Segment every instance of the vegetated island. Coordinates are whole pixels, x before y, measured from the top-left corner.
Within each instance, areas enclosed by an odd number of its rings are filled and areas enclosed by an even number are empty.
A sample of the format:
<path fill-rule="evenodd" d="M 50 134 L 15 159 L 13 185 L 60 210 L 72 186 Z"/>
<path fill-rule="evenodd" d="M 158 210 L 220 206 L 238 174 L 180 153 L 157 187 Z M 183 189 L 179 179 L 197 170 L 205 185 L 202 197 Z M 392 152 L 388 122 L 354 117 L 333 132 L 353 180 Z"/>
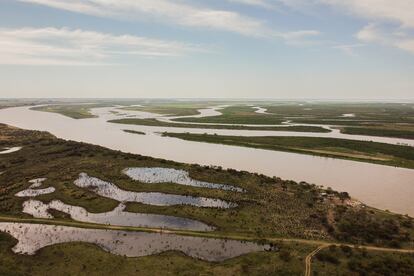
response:
<path fill-rule="evenodd" d="M 363 141 L 333 138 L 311 137 L 278 136 L 256 137 L 230 136 L 218 135 L 183 133 L 175 133 L 165 132 L 161 134 L 166 137 L 172 137 L 190 141 L 203 142 L 230 145 L 280 151 L 292 152 L 304 154 L 321 156 L 359 161 L 414 169 L 414 147 L 402 145 L 397 145 L 368 141 Z"/>
<path fill-rule="evenodd" d="M 123 131 L 127 133 L 134 134 L 142 135 L 146 135 L 146 134 L 145 132 L 132 130 L 124 129 Z"/>
<path fill-rule="evenodd" d="M 107 121 L 110 123 L 114 123 L 130 125 L 154 126 L 161 127 L 189 128 L 210 129 L 222 129 L 245 130 L 272 131 L 285 131 L 304 132 L 327 133 L 332 131 L 323 127 L 315 126 L 252 126 L 235 125 L 203 124 L 195 124 L 177 123 L 173 123 L 162 121 L 155 119 L 142 119 L 128 118 L 126 119 L 117 119 Z"/>

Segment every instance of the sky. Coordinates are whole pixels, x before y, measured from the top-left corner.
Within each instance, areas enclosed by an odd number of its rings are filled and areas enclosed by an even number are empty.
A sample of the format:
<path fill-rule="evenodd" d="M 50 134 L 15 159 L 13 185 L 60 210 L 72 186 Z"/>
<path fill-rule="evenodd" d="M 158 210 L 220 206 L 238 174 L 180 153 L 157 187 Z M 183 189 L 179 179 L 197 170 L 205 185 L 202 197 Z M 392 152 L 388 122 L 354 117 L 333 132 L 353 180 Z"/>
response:
<path fill-rule="evenodd" d="M 247 98 L 292 99 L 323 99 L 414 100 L 414 0 L 155 0 L 0 0 L 0 98 L 13 97 L 31 98 L 35 97 L 70 98 Z"/>

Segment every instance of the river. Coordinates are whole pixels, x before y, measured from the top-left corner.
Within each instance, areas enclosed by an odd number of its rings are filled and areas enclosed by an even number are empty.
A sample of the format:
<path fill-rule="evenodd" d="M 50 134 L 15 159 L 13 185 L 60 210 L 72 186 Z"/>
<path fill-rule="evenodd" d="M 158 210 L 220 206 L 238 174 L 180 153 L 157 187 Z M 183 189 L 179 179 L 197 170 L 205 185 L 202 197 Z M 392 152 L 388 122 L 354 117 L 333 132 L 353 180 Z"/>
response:
<path fill-rule="evenodd" d="M 291 153 L 187 141 L 174 138 L 160 136 L 156 132 L 167 131 L 171 132 L 216 133 L 223 135 L 253 135 L 257 133 L 269 133 L 264 131 L 246 131 L 176 128 L 155 127 L 113 124 L 106 121 L 117 115 L 109 114 L 109 109 L 101 108 L 93 111 L 100 117 L 88 119 L 77 120 L 53 113 L 34 111 L 25 106 L 0 110 L 0 122 L 26 129 L 47 131 L 63 139 L 90 143 L 121 151 L 161 158 L 188 163 L 195 163 L 203 165 L 213 165 L 259 173 L 299 181 L 304 181 L 327 187 L 331 187 L 336 190 L 349 192 L 351 196 L 371 206 L 382 209 L 386 209 L 399 213 L 414 216 L 414 205 L 411 200 L 414 196 L 414 170 L 359 162 Z M 148 135 L 141 135 L 126 133 L 122 129 L 128 129 L 146 132 Z M 290 132 L 270 132 L 271 135 L 290 135 Z M 392 143 L 398 143 L 399 139 L 385 138 Z M 370 140 L 384 139 L 380 137 L 369 137 Z M 328 134 L 316 134 L 312 133 L 308 135 L 324 136 Z M 304 137 L 307 133 L 293 133 Z"/>

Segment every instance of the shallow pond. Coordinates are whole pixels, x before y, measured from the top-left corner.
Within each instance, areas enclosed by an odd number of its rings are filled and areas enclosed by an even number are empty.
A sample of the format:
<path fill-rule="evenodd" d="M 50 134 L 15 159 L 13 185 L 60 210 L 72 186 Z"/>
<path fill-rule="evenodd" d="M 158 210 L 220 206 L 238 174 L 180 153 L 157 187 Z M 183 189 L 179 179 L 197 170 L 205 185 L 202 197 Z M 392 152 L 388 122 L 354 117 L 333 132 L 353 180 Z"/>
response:
<path fill-rule="evenodd" d="M 58 200 L 54 200 L 47 204 L 36 200 L 29 200 L 23 203 L 23 212 L 31 215 L 36 218 L 53 218 L 49 211 L 52 209 L 68 214 L 73 220 L 84 222 L 122 226 L 148 227 L 153 228 L 162 228 L 186 230 L 201 231 L 213 231 L 215 228 L 198 221 L 190 219 L 171 216 L 152 214 L 134 213 L 124 211 L 126 207 L 124 204 L 121 204 L 113 210 L 109 212 L 99 213 L 91 213 L 82 207 L 69 205 Z"/>
<path fill-rule="evenodd" d="M 76 186 L 88 189 L 103 197 L 111 198 L 120 202 L 137 202 L 145 204 L 160 206 L 189 205 L 200 207 L 229 208 L 238 206 L 234 203 L 230 203 L 219 199 L 178 195 L 155 192 L 138 192 L 126 191 L 109 182 L 104 181 L 97 178 L 88 176 L 86 173 L 81 173 L 78 179 L 74 183 Z"/>
<path fill-rule="evenodd" d="M 189 176 L 189 173 L 183 170 L 180 170 L 168 168 L 140 167 L 134 168 L 127 168 L 122 172 L 132 179 L 144 183 L 173 183 L 197 187 L 226 190 L 242 192 L 243 189 L 229 185 L 212 183 L 200 181 L 193 179 Z"/>
<path fill-rule="evenodd" d="M 253 109 L 257 109 L 253 112 L 260 114 L 270 114 L 272 113 L 268 113 L 266 108 L 261 108 L 263 107 L 255 106 L 257 107 L 252 107 Z"/>
<path fill-rule="evenodd" d="M 95 244 L 104 250 L 117 255 L 132 257 L 146 256 L 160 253 L 168 251 L 179 251 L 189 256 L 208 261 L 221 261 L 249 253 L 262 251 L 272 249 L 267 245 L 261 245 L 251 242 L 194 237 L 160 233 L 130 232 L 122 231 L 89 229 L 37 224 L 9 223 L 0 223 L 0 231 L 10 234 L 19 241 L 12 249 L 15 253 L 24 254 L 34 254 L 40 249 L 51 245 L 72 242 L 83 242 Z"/>
<path fill-rule="evenodd" d="M 1 152 L 0 150 L 0 154 L 7 154 L 11 153 L 16 152 L 22 149 L 22 147 L 13 147 L 9 148 L 4 148 Z"/>
<path fill-rule="evenodd" d="M 36 179 L 33 179 L 28 182 L 33 184 L 31 185 L 30 185 L 28 189 L 23 190 L 15 194 L 15 196 L 20 197 L 35 197 L 40 195 L 49 194 L 55 192 L 55 188 L 54 187 L 50 187 L 42 189 L 38 189 L 43 183 L 46 179 L 47 178 L 40 178 Z"/>

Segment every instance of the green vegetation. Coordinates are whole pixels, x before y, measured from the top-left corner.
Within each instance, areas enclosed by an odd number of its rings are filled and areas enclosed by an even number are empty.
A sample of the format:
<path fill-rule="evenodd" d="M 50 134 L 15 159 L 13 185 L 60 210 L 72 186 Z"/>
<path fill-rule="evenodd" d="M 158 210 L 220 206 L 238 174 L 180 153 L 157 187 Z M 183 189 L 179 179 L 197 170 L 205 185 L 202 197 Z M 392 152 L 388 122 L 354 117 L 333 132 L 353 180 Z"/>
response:
<path fill-rule="evenodd" d="M 259 114 L 255 112 L 253 108 L 244 104 L 236 103 L 227 103 L 232 105 L 221 110 L 222 116 L 199 118 L 183 118 L 178 120 L 182 121 L 219 123 L 240 123 L 263 124 L 278 124 L 274 121 L 290 120 L 296 123 L 347 125 L 366 125 L 383 123 L 414 123 L 414 104 L 386 103 L 359 103 L 331 102 L 327 103 L 319 102 L 310 103 L 306 102 L 280 102 L 262 103 L 258 102 L 257 105 L 268 110 L 266 114 Z"/>
<path fill-rule="evenodd" d="M 307 101 L 300 103 L 276 103 L 262 107 L 267 108 L 268 112 L 292 120 L 293 122 L 304 123 L 331 124 L 350 124 L 362 125 L 382 123 L 414 123 L 414 104 L 396 103 L 359 103 L 331 102 L 327 103 L 319 102 L 308 103 Z M 353 116 L 349 116 L 351 113 Z"/>
<path fill-rule="evenodd" d="M 180 127 L 227 129 L 261 130 L 257 126 L 244 127 L 239 125 L 245 124 L 258 125 L 276 125 L 270 127 L 261 128 L 265 130 L 285 130 L 277 126 L 287 120 L 297 124 L 319 124 L 339 126 L 342 133 L 358 135 L 379 136 L 397 138 L 414 139 L 414 104 L 388 103 L 382 103 L 310 102 L 247 102 L 251 105 L 255 104 L 267 109 L 267 113 L 263 114 L 256 113 L 252 106 L 247 106 L 246 102 L 232 101 L 194 101 L 190 102 L 169 100 L 150 101 L 140 100 L 133 101 L 121 100 L 104 101 L 95 99 L 94 103 L 83 105 L 79 103 L 52 105 L 33 108 L 42 111 L 54 112 L 77 119 L 91 118 L 90 108 L 97 107 L 104 107 L 114 105 L 127 105 L 119 109 L 141 111 L 173 116 L 186 116 L 198 114 L 198 109 L 221 105 L 230 105 L 220 110 L 223 114 L 218 116 L 195 118 L 179 118 L 174 120 L 182 122 L 219 124 L 237 124 L 233 126 L 227 126 L 213 125 L 215 126 L 181 124 Z M 140 120 L 135 119 L 112 120 L 117 123 L 171 127 L 175 127 L 173 123 L 161 122 L 151 119 Z M 315 126 L 293 126 L 286 130 L 292 131 L 315 132 L 328 132 L 328 130 Z M 0 102 L 0 108 L 6 103 Z M 133 105 L 138 103 L 142 106 Z"/>
<path fill-rule="evenodd" d="M 398 138 L 414 139 L 414 104 L 388 103 L 341 103 L 295 103 L 276 104 L 269 106 L 264 106 L 270 112 L 274 114 L 290 120 L 295 123 L 316 124 L 324 124 L 341 126 L 340 128 L 342 133 L 359 135 L 378 136 Z"/>
<path fill-rule="evenodd" d="M 76 101 L 65 103 L 61 103 L 54 105 L 47 105 L 33 108 L 34 110 L 57 113 L 76 119 L 92 118 L 94 117 L 90 112 L 91 108 L 116 106 L 117 105 L 125 105 L 118 110 L 126 110 L 150 112 L 164 115 L 179 116 L 195 115 L 199 114 L 198 109 L 207 107 L 215 104 L 219 104 L 219 102 L 187 102 L 171 101 L 163 102 L 165 101 L 148 100 L 105 100 L 98 99 L 94 100 L 90 100 L 90 103 L 80 103 Z M 142 104 L 145 106 L 138 106 Z"/>
<path fill-rule="evenodd" d="M 402 129 L 389 128 L 379 127 L 344 127 L 342 128 L 341 129 L 341 133 L 350 134 L 362 135 L 373 136 L 379 136 L 397 138 L 414 139 L 414 129 L 412 126 L 410 130 Z"/>
<path fill-rule="evenodd" d="M 225 210 L 210 208 L 199 208 L 188 206 L 178 206 L 167 208 L 143 205 L 141 209 L 136 207 L 135 211 L 147 211 L 151 213 L 174 213 L 174 215 L 201 219 L 218 227 L 221 232 L 244 233 L 249 236 L 259 235 L 308 237 L 308 235 L 320 238 L 328 238 L 323 226 L 318 220 L 311 217 L 312 214 L 322 212 L 327 208 L 326 204 L 320 203 L 314 198 L 318 193 L 316 187 L 313 195 L 309 194 L 299 185 L 245 172 L 225 171 L 218 168 L 208 168 L 186 165 L 168 161 L 122 153 L 91 145 L 60 140 L 41 132 L 32 132 L 14 129 L 2 129 L 2 136 L 11 138 L 2 141 L 1 146 L 16 144 L 24 147 L 20 151 L 1 159 L 0 170 L 6 172 L 1 175 L 0 214 L 27 217 L 20 212 L 24 199 L 14 197 L 15 193 L 30 186 L 27 180 L 38 177 L 48 177 L 44 185 L 53 185 L 56 189 L 56 193 L 39 196 L 37 199 L 47 202 L 58 199 L 68 204 L 81 206 L 92 212 L 103 212 L 112 210 L 118 202 L 100 197 L 93 193 L 75 186 L 73 182 L 81 171 L 114 183 L 123 189 L 137 191 L 151 191 L 218 198 L 239 203 L 239 208 Z M 213 182 L 232 184 L 246 189 L 250 193 L 238 193 L 192 187 L 174 184 L 143 184 L 132 181 L 120 172 L 126 167 L 172 167 L 188 170 L 193 178 Z M 290 185 L 292 190 L 288 191 L 282 190 Z"/>
<path fill-rule="evenodd" d="M 414 168 L 414 151 L 413 147 L 374 142 L 342 139 L 313 137 L 296 137 L 284 136 L 252 137 L 230 136 L 200 134 L 180 133 L 172 133 L 164 132 L 163 135 L 169 137 L 173 137 L 191 141 L 223 144 L 265 149 L 269 150 L 284 151 L 314 155 L 353 160 L 409 168 Z"/>
<path fill-rule="evenodd" d="M 414 135 L 414 104 L 386 103 L 316 103 L 276 102 L 257 105 L 267 109 L 267 114 L 257 114 L 251 107 L 243 105 L 230 106 L 220 111 L 224 114 L 216 117 L 194 118 L 183 118 L 175 120 L 186 122 L 221 123 L 258 124 L 278 124 L 283 121 L 289 120 L 294 123 L 311 124 L 319 124 L 349 126 L 358 126 L 358 128 L 352 127 L 345 127 L 341 128 L 342 133 L 351 134 L 413 139 Z"/>
<path fill-rule="evenodd" d="M 321 127 L 315 126 L 276 126 L 272 127 L 264 126 L 261 127 L 236 125 L 219 125 L 197 124 L 173 123 L 165 122 L 154 119 L 118 119 L 107 121 L 113 123 L 133 125 L 155 126 L 164 127 L 189 128 L 212 129 L 223 129 L 246 130 L 252 130 L 275 131 L 285 131 L 308 132 L 312 132 L 323 133 L 330 132 L 330 130 Z"/>
<path fill-rule="evenodd" d="M 283 117 L 273 115 L 256 113 L 252 107 L 248 106 L 240 105 L 231 106 L 221 109 L 222 115 L 218 116 L 207 117 L 197 118 L 183 118 L 175 119 L 175 121 L 187 122 L 206 123 L 215 123 L 238 124 L 252 124 L 263 125 L 280 124 L 284 121 Z"/>
<path fill-rule="evenodd" d="M 13 107 L 25 106 L 34 105 L 45 104 L 49 104 L 55 101 L 50 100 L 34 99 L 0 99 L 0 109 L 3 109 Z"/>
<path fill-rule="evenodd" d="M 125 129 L 122 131 L 133 134 L 146 135 L 146 134 L 145 132 L 132 130 Z"/>
<path fill-rule="evenodd" d="M 335 226 L 335 229 L 331 229 L 337 239 L 345 242 L 354 243 L 368 243 L 383 244 L 384 246 L 395 247 L 399 247 L 410 240 L 410 231 L 401 226 L 405 224 L 411 225 L 411 220 L 401 216 L 398 220 L 394 220 L 392 217 L 386 216 L 382 217 L 380 216 L 374 217 L 369 215 L 370 211 L 363 209 L 354 210 L 356 209 L 343 208 L 343 206 L 337 206 L 334 212 L 334 220 L 338 222 Z M 377 240 L 380 236 L 382 241 Z"/>
<path fill-rule="evenodd" d="M 30 108 L 38 111 L 57 113 L 74 119 L 80 119 L 93 118 L 97 116 L 92 115 L 90 111 L 93 108 L 105 107 L 109 107 L 119 105 L 133 105 L 143 102 L 139 100 L 112 100 L 92 99 L 87 100 L 73 100 L 69 102 L 53 102 L 53 105 L 46 105 Z M 43 104 L 50 103 L 48 102 L 40 102 Z"/>
<path fill-rule="evenodd" d="M 198 109 L 205 108 L 209 107 L 210 102 L 172 102 L 170 103 L 165 103 L 153 104 L 155 103 L 146 104 L 143 106 L 133 106 L 121 108 L 123 110 L 141 111 L 146 112 L 154 113 L 163 115 L 176 116 L 184 116 L 195 115 L 199 114 Z"/>
<path fill-rule="evenodd" d="M 97 117 L 90 113 L 90 109 L 96 107 L 105 107 L 101 105 L 89 104 L 74 104 L 70 105 L 49 105 L 31 108 L 34 110 L 40 111 L 57 113 L 74 119 L 79 119 L 92 118 Z"/>
<path fill-rule="evenodd" d="M 414 254 L 405 254 L 386 252 L 382 252 L 368 251 L 364 249 L 356 249 L 346 246 L 332 246 L 320 251 L 315 257 L 313 261 L 313 271 L 314 275 L 382 275 L 386 276 L 409 275 L 414 275 Z"/>

